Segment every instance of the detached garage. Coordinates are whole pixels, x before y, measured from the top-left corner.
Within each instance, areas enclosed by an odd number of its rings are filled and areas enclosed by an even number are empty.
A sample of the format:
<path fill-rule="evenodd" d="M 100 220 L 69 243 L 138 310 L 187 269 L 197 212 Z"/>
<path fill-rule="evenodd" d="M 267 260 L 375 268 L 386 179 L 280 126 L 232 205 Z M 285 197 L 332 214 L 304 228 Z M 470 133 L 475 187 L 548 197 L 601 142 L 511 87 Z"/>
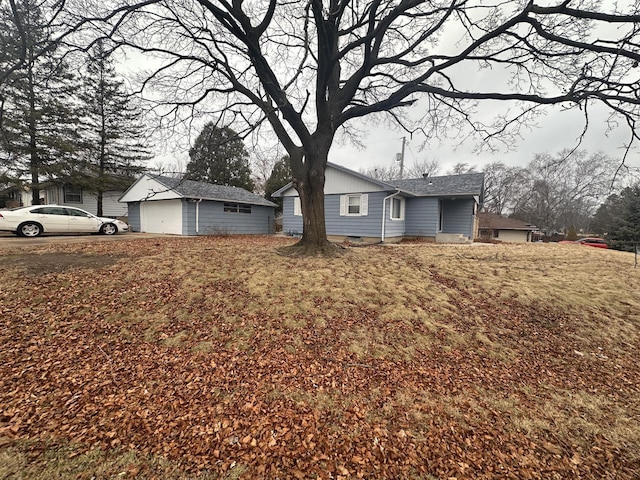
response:
<path fill-rule="evenodd" d="M 275 204 L 259 196 L 241 188 L 217 185 L 207 183 L 149 174 L 145 174 L 132 185 L 119 200 L 128 205 L 128 219 L 131 231 L 183 235 L 250 234 L 267 234 L 274 232 L 274 222 Z"/>

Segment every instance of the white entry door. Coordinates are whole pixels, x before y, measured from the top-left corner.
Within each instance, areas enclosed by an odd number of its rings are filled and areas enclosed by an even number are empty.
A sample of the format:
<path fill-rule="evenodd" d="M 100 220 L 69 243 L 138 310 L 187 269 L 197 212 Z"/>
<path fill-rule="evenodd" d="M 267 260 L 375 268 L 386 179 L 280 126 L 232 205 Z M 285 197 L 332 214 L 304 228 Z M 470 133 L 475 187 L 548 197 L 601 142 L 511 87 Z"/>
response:
<path fill-rule="evenodd" d="M 182 235 L 182 203 L 178 198 L 173 200 L 145 201 L 141 202 L 141 231 L 149 233 L 161 233 Z"/>

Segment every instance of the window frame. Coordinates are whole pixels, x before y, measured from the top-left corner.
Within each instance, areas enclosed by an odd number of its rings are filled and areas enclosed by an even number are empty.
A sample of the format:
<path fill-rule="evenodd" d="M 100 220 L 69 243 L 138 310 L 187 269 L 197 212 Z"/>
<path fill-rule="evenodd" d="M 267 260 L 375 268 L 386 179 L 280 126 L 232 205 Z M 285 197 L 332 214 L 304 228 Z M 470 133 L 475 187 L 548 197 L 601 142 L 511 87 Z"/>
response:
<path fill-rule="evenodd" d="M 68 203 L 83 204 L 83 189 L 74 185 L 70 184 L 65 184 L 63 187 L 63 192 L 64 204 Z M 76 189 L 78 192 L 67 191 L 71 189 Z M 77 197 L 79 200 L 75 200 L 69 197 Z"/>
<path fill-rule="evenodd" d="M 348 216 L 362 216 L 362 194 L 347 194 L 346 197 L 346 210 L 345 215 Z M 355 213 L 350 212 L 350 208 L 353 206 L 349 203 L 352 198 L 356 199 L 357 197 L 358 201 L 357 208 L 358 206 L 358 211 L 359 212 Z"/>
<path fill-rule="evenodd" d="M 405 214 L 405 199 L 402 197 L 391 197 L 390 213 L 389 211 L 390 216 L 390 220 L 395 221 L 403 221 L 405 217 L 404 212 Z M 397 199 L 398 203 L 398 217 L 394 216 L 394 204 Z"/>
<path fill-rule="evenodd" d="M 223 202 L 223 213 L 233 213 L 252 214 L 252 204 L 242 204 L 238 202 Z"/>
<path fill-rule="evenodd" d="M 294 199 L 294 211 L 293 215 L 296 216 L 302 216 L 301 202 L 300 197 L 293 197 Z"/>

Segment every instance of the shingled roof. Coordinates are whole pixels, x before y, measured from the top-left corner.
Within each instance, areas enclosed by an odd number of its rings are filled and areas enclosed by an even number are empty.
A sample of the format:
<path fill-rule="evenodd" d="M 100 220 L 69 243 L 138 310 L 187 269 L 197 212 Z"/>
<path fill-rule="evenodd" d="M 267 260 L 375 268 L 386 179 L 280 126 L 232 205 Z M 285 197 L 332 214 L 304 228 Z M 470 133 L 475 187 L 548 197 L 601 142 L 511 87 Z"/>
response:
<path fill-rule="evenodd" d="M 479 229 L 510 230 L 523 230 L 532 231 L 538 229 L 535 226 L 520 220 L 506 217 L 492 213 L 484 212 L 478 213 Z"/>
<path fill-rule="evenodd" d="M 411 193 L 417 196 L 458 196 L 467 195 L 481 196 L 483 191 L 484 177 L 483 173 L 466 174 L 428 177 L 413 179 L 393 180 L 385 182 L 401 190 Z"/>
<path fill-rule="evenodd" d="M 158 175 L 149 175 L 149 176 L 180 195 L 185 198 L 193 198 L 218 201 L 224 201 L 275 207 L 275 203 L 271 202 L 260 196 L 238 187 L 218 185 L 198 181 L 186 180 Z"/>

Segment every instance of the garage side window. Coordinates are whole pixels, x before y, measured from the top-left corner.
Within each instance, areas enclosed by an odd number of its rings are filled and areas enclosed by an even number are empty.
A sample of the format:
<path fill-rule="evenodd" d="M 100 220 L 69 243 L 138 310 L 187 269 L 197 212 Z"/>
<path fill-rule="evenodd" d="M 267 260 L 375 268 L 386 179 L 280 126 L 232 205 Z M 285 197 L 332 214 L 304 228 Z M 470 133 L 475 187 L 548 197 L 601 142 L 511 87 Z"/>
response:
<path fill-rule="evenodd" d="M 64 185 L 64 203 L 82 203 L 82 188 L 72 185 Z"/>
<path fill-rule="evenodd" d="M 223 211 L 229 213 L 246 213 L 251 214 L 251 205 L 226 202 L 225 202 L 223 207 Z"/>

